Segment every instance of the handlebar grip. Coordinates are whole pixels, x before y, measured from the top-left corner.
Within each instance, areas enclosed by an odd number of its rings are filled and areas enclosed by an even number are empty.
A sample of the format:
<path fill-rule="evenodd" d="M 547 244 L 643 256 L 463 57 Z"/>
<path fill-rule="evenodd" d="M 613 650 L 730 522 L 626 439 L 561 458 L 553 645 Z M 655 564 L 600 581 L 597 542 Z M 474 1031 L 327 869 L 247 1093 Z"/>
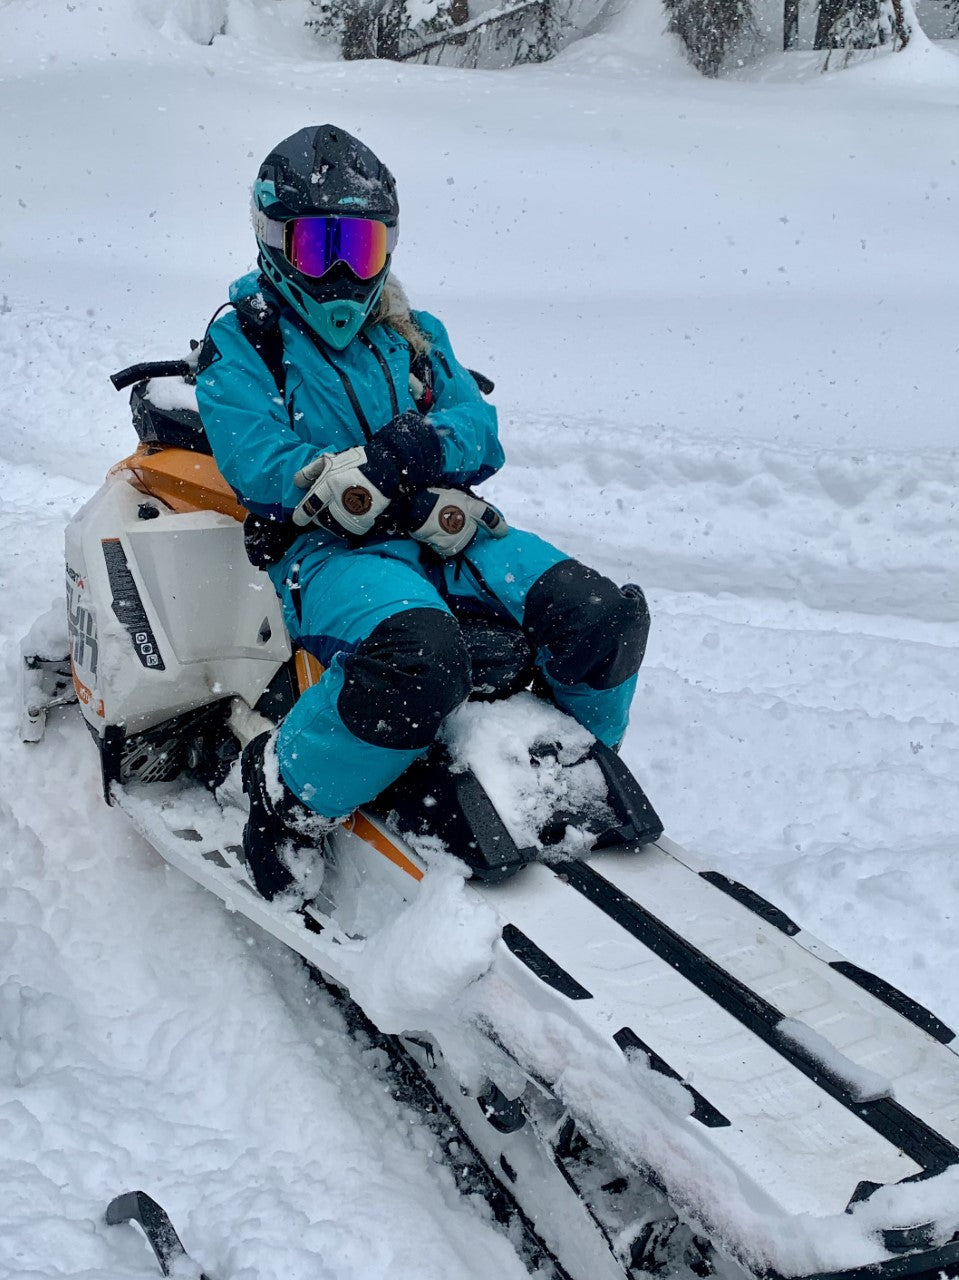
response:
<path fill-rule="evenodd" d="M 110 380 L 118 392 L 124 389 L 146 379 L 178 376 L 183 377 L 193 372 L 193 366 L 186 360 L 177 360 L 173 361 L 163 361 L 143 362 L 130 366 L 111 375 Z"/>

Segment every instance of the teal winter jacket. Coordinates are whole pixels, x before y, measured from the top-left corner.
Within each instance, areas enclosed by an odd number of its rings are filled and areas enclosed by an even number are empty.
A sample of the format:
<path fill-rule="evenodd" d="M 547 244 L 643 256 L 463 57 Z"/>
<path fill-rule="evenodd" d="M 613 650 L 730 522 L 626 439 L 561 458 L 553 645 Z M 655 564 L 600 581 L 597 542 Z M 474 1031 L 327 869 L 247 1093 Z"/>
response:
<path fill-rule="evenodd" d="M 288 520 L 305 493 L 294 484 L 294 475 L 319 454 L 361 445 L 399 413 L 417 410 L 410 384 L 412 347 L 397 331 L 382 322 L 368 327 L 342 352 L 327 347 L 312 336 L 292 310 L 281 303 L 280 318 L 286 391 L 282 398 L 267 365 L 242 332 L 236 311 L 226 311 L 210 325 L 200 362 L 196 388 L 198 405 L 218 466 L 244 507 L 260 516 Z M 480 483 L 499 469 L 505 459 L 498 439 L 496 410 L 482 398 L 472 374 L 456 361 L 444 326 L 428 312 L 415 311 L 410 314 L 428 339 L 434 398 L 427 416 L 441 440 L 445 483 L 461 487 Z M 253 272 L 232 283 L 230 302 L 256 298 L 263 285 L 259 274 Z M 320 537 L 334 539 L 336 535 L 317 530 Z"/>

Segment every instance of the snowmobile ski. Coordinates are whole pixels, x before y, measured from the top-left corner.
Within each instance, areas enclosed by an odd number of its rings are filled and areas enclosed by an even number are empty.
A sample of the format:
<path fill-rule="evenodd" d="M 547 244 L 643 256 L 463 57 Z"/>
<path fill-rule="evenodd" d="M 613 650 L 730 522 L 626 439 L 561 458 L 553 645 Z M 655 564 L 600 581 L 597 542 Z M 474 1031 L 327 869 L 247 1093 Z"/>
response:
<path fill-rule="evenodd" d="M 154 1253 L 163 1275 L 181 1277 L 185 1280 L 192 1275 L 195 1280 L 209 1280 L 186 1251 L 167 1213 L 154 1199 L 141 1190 L 121 1193 L 111 1201 L 105 1212 L 105 1220 L 108 1225 L 121 1225 L 125 1223 L 135 1223 L 142 1231 Z"/>
<path fill-rule="evenodd" d="M 36 742 L 41 740 L 45 731 L 47 715 L 50 711 L 77 703 L 77 697 L 68 658 L 51 659 L 23 652 L 18 670 L 20 719 L 19 724 L 19 735 L 22 742 Z"/>

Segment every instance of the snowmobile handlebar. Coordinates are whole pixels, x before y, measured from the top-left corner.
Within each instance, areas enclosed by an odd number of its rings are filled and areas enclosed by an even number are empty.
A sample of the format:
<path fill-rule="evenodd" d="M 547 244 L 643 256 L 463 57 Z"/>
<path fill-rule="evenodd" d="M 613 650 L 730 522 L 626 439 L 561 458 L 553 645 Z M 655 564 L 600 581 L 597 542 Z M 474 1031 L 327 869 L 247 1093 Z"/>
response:
<path fill-rule="evenodd" d="M 176 376 L 183 377 L 193 373 L 193 366 L 188 360 L 182 360 L 142 362 L 131 366 L 110 375 L 110 380 L 118 392 L 141 381 L 151 378 L 172 377 Z"/>
<path fill-rule="evenodd" d="M 185 377 L 193 372 L 193 367 L 188 360 L 142 362 L 131 366 L 110 375 L 110 379 L 116 390 L 121 391 L 141 381 L 151 378 L 174 377 Z M 484 375 L 471 369 L 469 371 L 483 395 L 490 395 L 494 388 L 494 382 Z"/>
<path fill-rule="evenodd" d="M 473 369 L 468 370 L 476 383 L 481 393 L 486 396 L 490 395 L 495 388 L 495 383 L 485 375 Z"/>

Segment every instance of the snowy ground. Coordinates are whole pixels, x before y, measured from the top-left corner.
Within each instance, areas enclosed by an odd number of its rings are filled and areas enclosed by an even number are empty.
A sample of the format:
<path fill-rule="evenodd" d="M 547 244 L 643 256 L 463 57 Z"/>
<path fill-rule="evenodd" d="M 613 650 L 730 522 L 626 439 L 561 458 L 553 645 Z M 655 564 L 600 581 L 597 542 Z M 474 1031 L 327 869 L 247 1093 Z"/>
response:
<path fill-rule="evenodd" d="M 959 551 L 957 155 L 959 64 L 948 50 L 919 43 L 906 54 L 821 78 L 803 54 L 720 85 L 695 78 L 647 17 L 544 68 L 489 75 L 327 61 L 297 29 L 297 3 L 256 11 L 233 0 L 226 35 L 204 44 L 226 11 L 212 0 L 58 4 L 29 0 L 0 9 L 3 186 L 0 190 L 0 532 L 4 693 L 0 707 L 0 1275 L 94 1279 L 155 1274 L 139 1241 L 98 1225 L 103 1205 L 115 1191 L 138 1184 L 167 1202 L 197 1256 L 217 1277 L 505 1277 L 523 1274 L 508 1246 L 467 1206 L 319 1000 L 306 1007 L 300 970 L 158 861 L 98 799 L 94 752 L 78 722 L 64 720 L 37 749 L 16 742 L 14 695 L 18 638 L 61 589 L 62 525 L 133 439 L 124 408 L 105 375 L 137 358 L 179 354 L 253 257 L 245 204 L 256 163 L 274 141 L 303 124 L 328 119 L 360 132 L 396 169 L 404 212 L 396 268 L 415 301 L 444 315 L 463 359 L 495 376 L 509 467 L 488 489 L 509 515 L 650 594 L 655 626 L 625 753 L 664 816 L 669 834 L 761 891 L 833 945 L 959 1023 L 953 964 L 959 895 Z"/>

